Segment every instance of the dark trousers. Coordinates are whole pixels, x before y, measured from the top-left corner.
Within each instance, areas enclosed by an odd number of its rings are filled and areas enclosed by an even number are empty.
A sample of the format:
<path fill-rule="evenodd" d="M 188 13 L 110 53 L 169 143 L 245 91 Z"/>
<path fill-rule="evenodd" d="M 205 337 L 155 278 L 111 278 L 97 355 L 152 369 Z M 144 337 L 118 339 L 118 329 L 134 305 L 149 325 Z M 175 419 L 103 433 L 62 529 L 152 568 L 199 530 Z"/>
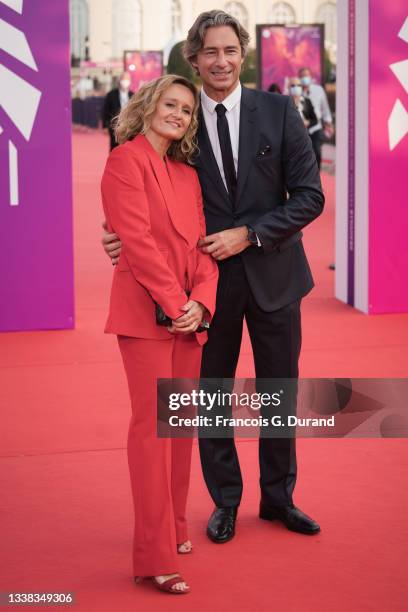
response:
<path fill-rule="evenodd" d="M 257 378 L 297 378 L 301 339 L 300 300 L 273 312 L 264 312 L 257 305 L 248 284 L 242 260 L 239 255 L 221 263 L 216 312 L 211 324 L 208 340 L 204 347 L 201 370 L 201 378 L 234 378 L 240 351 L 244 317 L 247 324 L 252 346 Z M 200 438 L 199 443 L 203 474 L 210 494 L 217 507 L 238 506 L 241 500 L 243 484 L 235 443 L 233 437 L 223 438 Z M 259 450 L 260 482 L 262 500 L 269 505 L 284 505 L 292 503 L 292 495 L 296 480 L 296 461 L 295 438 L 275 438 L 259 437 Z"/>
<path fill-rule="evenodd" d="M 323 137 L 323 131 L 324 130 L 320 129 L 309 135 L 311 139 L 312 143 L 312 146 L 315 153 L 317 164 L 320 171 L 321 165 L 321 151 L 324 138 Z"/>

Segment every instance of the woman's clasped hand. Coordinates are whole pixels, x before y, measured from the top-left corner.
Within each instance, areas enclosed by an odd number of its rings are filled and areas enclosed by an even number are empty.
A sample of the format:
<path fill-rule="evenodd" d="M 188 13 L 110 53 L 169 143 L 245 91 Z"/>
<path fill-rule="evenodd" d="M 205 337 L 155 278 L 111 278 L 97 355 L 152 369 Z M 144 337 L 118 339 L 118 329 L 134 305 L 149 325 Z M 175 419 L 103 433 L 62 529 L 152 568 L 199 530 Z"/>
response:
<path fill-rule="evenodd" d="M 172 326 L 167 328 L 170 333 L 175 333 L 188 334 L 196 331 L 202 322 L 206 309 L 202 304 L 193 300 L 189 300 L 181 309 L 186 311 L 184 315 L 181 316 L 172 322 Z"/>

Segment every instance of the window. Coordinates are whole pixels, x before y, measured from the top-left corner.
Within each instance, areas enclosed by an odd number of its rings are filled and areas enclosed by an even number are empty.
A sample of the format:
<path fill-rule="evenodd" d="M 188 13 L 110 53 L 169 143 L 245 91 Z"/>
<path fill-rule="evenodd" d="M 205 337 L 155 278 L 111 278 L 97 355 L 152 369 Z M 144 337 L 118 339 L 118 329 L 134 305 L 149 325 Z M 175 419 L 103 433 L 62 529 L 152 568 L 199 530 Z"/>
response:
<path fill-rule="evenodd" d="M 225 8 L 225 12 L 236 18 L 246 30 L 248 30 L 249 24 L 248 11 L 244 5 L 240 2 L 231 1 L 226 3 Z"/>
<path fill-rule="evenodd" d="M 275 2 L 272 6 L 268 14 L 268 21 L 272 23 L 281 24 L 291 24 L 296 22 L 296 17 L 294 9 L 288 3 L 282 2 Z"/>
<path fill-rule="evenodd" d="M 86 58 L 86 48 L 89 38 L 89 12 L 88 5 L 86 0 L 70 0 L 70 33 L 71 55 L 74 64 L 76 59 L 77 61 Z"/>
<path fill-rule="evenodd" d="M 141 34 L 142 32 L 142 10 L 140 0 L 112 0 L 112 59 L 122 60 L 124 50 L 137 50 L 141 48 L 142 44 Z"/>
<path fill-rule="evenodd" d="M 316 12 L 316 21 L 319 23 L 325 23 L 325 39 L 329 45 L 335 46 L 337 37 L 336 28 L 337 15 L 336 6 L 333 2 L 325 2 L 319 6 Z"/>
<path fill-rule="evenodd" d="M 171 34 L 181 34 L 181 6 L 179 0 L 171 0 Z"/>

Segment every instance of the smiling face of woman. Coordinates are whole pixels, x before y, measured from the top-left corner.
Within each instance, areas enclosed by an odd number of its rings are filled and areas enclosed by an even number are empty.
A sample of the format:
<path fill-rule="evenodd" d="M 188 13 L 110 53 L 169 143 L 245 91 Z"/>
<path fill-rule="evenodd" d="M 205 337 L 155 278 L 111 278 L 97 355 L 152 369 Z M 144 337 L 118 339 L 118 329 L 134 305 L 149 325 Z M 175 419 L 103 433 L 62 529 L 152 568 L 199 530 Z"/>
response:
<path fill-rule="evenodd" d="M 195 101 L 192 92 L 185 86 L 178 84 L 172 84 L 160 97 L 148 131 L 146 134 L 156 139 L 171 141 L 182 139 L 186 132 L 191 122 L 193 114 Z"/>

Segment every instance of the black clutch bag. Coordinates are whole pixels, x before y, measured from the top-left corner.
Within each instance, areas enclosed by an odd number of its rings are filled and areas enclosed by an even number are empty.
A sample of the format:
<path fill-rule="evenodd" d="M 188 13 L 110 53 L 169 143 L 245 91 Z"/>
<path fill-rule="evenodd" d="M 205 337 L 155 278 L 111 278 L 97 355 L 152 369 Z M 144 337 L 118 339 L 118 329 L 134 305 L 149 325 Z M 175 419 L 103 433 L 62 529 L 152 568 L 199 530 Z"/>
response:
<path fill-rule="evenodd" d="M 155 309 L 156 321 L 157 325 L 165 326 L 168 327 L 172 325 L 172 321 L 165 313 L 162 308 L 159 304 L 155 303 Z"/>
<path fill-rule="evenodd" d="M 161 306 L 157 303 L 155 303 L 155 311 L 156 321 L 157 325 L 169 327 L 173 324 L 171 318 L 166 315 Z M 196 333 L 200 333 L 207 330 L 210 326 L 207 321 L 202 321 L 199 327 L 197 328 Z"/>

